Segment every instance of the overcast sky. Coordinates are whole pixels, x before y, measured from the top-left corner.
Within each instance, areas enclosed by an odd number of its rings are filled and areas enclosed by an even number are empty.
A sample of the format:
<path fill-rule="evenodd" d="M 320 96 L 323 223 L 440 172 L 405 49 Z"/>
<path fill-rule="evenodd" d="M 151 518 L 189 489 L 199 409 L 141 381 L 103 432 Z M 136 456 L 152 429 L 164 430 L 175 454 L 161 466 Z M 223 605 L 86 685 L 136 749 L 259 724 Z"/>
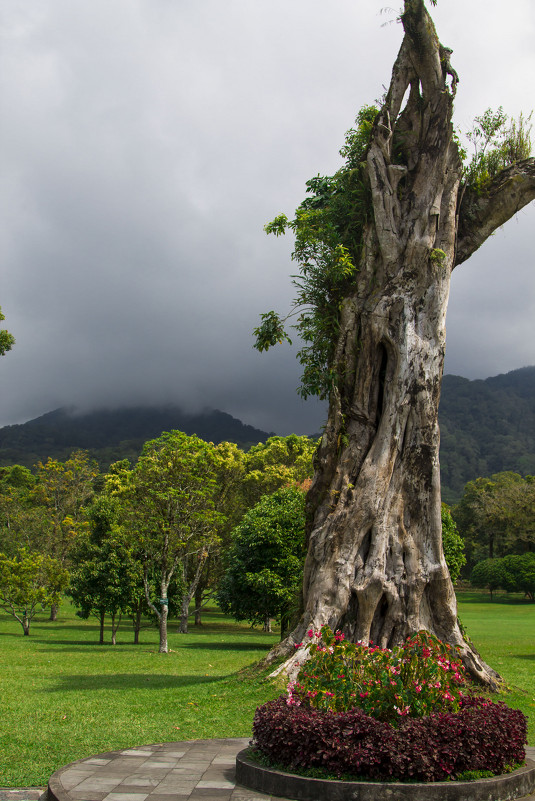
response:
<path fill-rule="evenodd" d="M 282 347 L 261 355 L 252 349 L 252 332 L 263 310 L 287 310 L 292 297 L 291 240 L 266 237 L 262 226 L 281 211 L 291 215 L 304 196 L 305 180 L 317 174 L 332 174 L 341 163 L 338 151 L 359 107 L 383 95 L 403 34 L 395 8 L 381 12 L 383 0 L 0 0 L 1 306 L 17 343 L 1 361 L 0 426 L 21 422 L 61 406 L 92 407 L 175 402 L 190 409 L 219 408 L 268 431 L 310 433 L 320 428 L 324 407 L 296 396 L 300 372 L 293 348 Z M 446 372 L 480 379 L 535 363 L 535 206 L 533 202 L 454 273 L 449 310 Z M 488 106 L 514 114 L 535 108 L 535 6 L 532 0 L 439 0 L 433 14 L 441 42 L 453 49 L 452 63 L 461 77 L 456 100 L 456 124 L 465 131 Z"/>

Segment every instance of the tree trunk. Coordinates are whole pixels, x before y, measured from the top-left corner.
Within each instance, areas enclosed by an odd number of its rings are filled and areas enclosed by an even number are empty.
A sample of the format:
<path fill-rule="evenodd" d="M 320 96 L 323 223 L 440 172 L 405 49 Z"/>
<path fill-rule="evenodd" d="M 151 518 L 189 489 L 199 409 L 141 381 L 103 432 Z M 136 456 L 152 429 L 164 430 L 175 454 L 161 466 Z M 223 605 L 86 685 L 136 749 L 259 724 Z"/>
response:
<path fill-rule="evenodd" d="M 142 609 L 140 604 L 133 618 L 134 638 L 134 644 L 139 644 L 139 636 L 141 627 L 142 617 Z"/>
<path fill-rule="evenodd" d="M 266 633 L 271 633 L 272 629 L 271 622 L 271 618 L 267 614 L 264 619 L 263 630 Z"/>
<path fill-rule="evenodd" d="M 121 620 L 122 616 L 121 612 L 117 613 L 113 613 L 111 620 L 111 644 L 116 646 L 116 636 Z M 117 623 L 115 622 L 117 618 Z"/>
<path fill-rule="evenodd" d="M 104 644 L 104 633 L 105 615 L 105 611 L 101 611 L 99 617 L 100 628 L 99 635 L 99 644 Z"/>
<path fill-rule="evenodd" d="M 181 614 L 178 632 L 181 633 L 188 633 L 188 626 L 189 606 L 193 597 L 194 597 L 197 589 L 200 585 L 201 576 L 209 553 L 203 549 L 197 555 L 197 566 L 192 580 L 187 591 L 183 594 L 181 605 Z"/>
<path fill-rule="evenodd" d="M 54 622 L 57 620 L 58 608 L 56 604 L 52 604 L 50 608 L 50 614 L 49 621 Z"/>
<path fill-rule="evenodd" d="M 199 584 L 195 592 L 194 601 L 195 599 L 194 624 L 196 626 L 202 626 L 202 618 L 201 620 L 202 613 L 203 587 Z"/>
<path fill-rule="evenodd" d="M 167 629 L 168 609 L 168 605 L 165 603 L 161 603 L 161 610 L 159 618 L 159 653 L 168 653 Z"/>
<path fill-rule="evenodd" d="M 180 619 L 180 621 L 178 629 L 178 633 L 184 634 L 188 632 L 188 620 L 189 608 L 184 609 L 184 604 L 182 604 Z"/>
<path fill-rule="evenodd" d="M 470 220 L 463 219 L 465 245 L 460 255 L 457 250 L 457 233 L 461 211 L 462 168 L 451 124 L 453 97 L 458 79 L 421 0 L 406 0 L 402 19 L 405 33 L 385 102 L 374 123 L 365 169 L 371 192 L 372 213 L 368 214 L 358 272 L 342 306 L 334 362 L 339 380 L 330 397 L 328 420 L 315 461 L 316 474 L 307 498 L 309 533 L 304 576 L 301 620 L 293 632 L 271 652 L 268 662 L 284 656 L 288 659 L 278 671 L 295 672 L 307 631 L 326 624 L 353 639 L 390 647 L 401 644 L 407 636 L 424 628 L 459 649 L 471 675 L 494 687 L 500 678 L 464 640 L 457 623 L 456 599 L 442 550 L 438 412 L 445 346 L 445 321 L 451 270 L 482 242 L 469 234 Z M 493 230 L 491 206 L 483 208 L 477 223 Z M 523 174 L 535 195 L 532 159 Z M 517 211 L 519 191 L 510 208 Z M 403 112 L 400 107 L 408 89 L 408 98 Z"/>

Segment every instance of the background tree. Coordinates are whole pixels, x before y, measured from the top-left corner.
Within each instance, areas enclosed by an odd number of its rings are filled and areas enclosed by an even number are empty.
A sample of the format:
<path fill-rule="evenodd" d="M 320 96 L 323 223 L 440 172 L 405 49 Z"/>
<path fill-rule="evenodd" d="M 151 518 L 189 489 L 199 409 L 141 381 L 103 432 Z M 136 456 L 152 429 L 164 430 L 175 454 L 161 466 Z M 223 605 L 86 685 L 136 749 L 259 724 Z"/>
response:
<path fill-rule="evenodd" d="M 37 466 L 36 483 L 33 494 L 34 503 L 40 508 L 42 525 L 40 541 L 38 548 L 57 559 L 62 566 L 68 567 L 70 549 L 74 546 L 78 537 L 87 534 L 88 524 L 84 509 L 91 499 L 98 470 L 96 463 L 90 460 L 86 451 L 75 451 L 67 461 L 63 462 L 49 458 L 45 464 L 39 462 Z M 50 620 L 56 620 L 57 606 L 52 604 Z"/>
<path fill-rule="evenodd" d="M 286 437 L 275 436 L 271 437 L 264 443 L 251 447 L 245 455 L 245 474 L 242 481 L 245 509 L 252 509 L 263 495 L 271 494 L 280 488 L 292 485 L 300 485 L 307 479 L 311 478 L 313 474 L 313 457 L 317 447 L 317 442 L 306 436 L 290 435 Z"/>
<path fill-rule="evenodd" d="M 105 616 L 109 615 L 111 619 L 111 644 L 116 645 L 116 634 L 123 614 L 131 611 L 143 588 L 142 564 L 134 555 L 132 546 L 116 531 L 98 541 L 88 539 L 79 543 L 73 553 L 74 566 L 71 572 L 68 592 L 79 610 L 77 614 L 85 620 L 91 615 L 98 617 L 100 630 L 99 643 L 104 644 Z"/>
<path fill-rule="evenodd" d="M 57 560 L 47 555 L 29 552 L 26 548 L 20 548 L 12 558 L 0 552 L 0 606 L 12 615 L 22 626 L 24 635 L 29 636 L 31 622 L 39 608 L 59 603 L 62 592 L 68 581 L 68 574 Z"/>
<path fill-rule="evenodd" d="M 12 347 L 15 343 L 15 338 L 6 329 L 0 329 L 0 355 L 5 355 Z M 5 317 L 1 310 L 0 306 L 0 321 L 4 321 Z"/>
<path fill-rule="evenodd" d="M 220 516 L 217 533 L 218 541 L 210 550 L 194 593 L 194 618 L 196 627 L 201 625 L 202 608 L 214 596 L 223 571 L 223 554 L 230 544 L 232 531 L 241 519 L 246 509 L 244 482 L 246 455 L 235 443 L 221 442 L 213 448 L 212 454 L 215 473 L 214 507 Z"/>
<path fill-rule="evenodd" d="M 531 600 L 535 601 L 535 553 L 527 552 L 522 554 L 510 554 L 504 557 L 484 559 L 476 564 L 472 571 L 470 579 L 473 586 L 479 588 L 485 588 L 489 589 L 492 601 L 494 591 L 501 588 L 510 593 L 521 592 Z"/>
<path fill-rule="evenodd" d="M 35 551 L 40 539 L 42 524 L 40 511 L 32 499 L 32 489 L 35 483 L 35 478 L 28 468 L 18 465 L 0 468 L 0 530 L 3 553 L 13 556 L 21 546 Z"/>
<path fill-rule="evenodd" d="M 298 488 L 290 487 L 262 497 L 258 504 L 246 513 L 242 521 L 233 532 L 232 544 L 225 556 L 227 568 L 219 586 L 218 601 L 223 611 L 237 619 L 262 624 L 265 630 L 270 630 L 270 618 L 281 620 L 281 635 L 287 628 L 292 608 L 295 604 L 302 578 L 302 569 L 304 554 L 304 495 Z"/>
<path fill-rule="evenodd" d="M 461 570 L 466 563 L 466 558 L 464 550 L 464 542 L 458 531 L 449 509 L 446 504 L 442 504 L 441 514 L 442 524 L 442 541 L 445 559 L 452 582 L 455 583 L 459 577 Z"/>
<path fill-rule="evenodd" d="M 477 563 L 473 569 L 470 576 L 470 582 L 474 588 L 489 589 L 491 600 L 493 599 L 493 592 L 502 587 L 503 587 L 503 560 L 500 558 L 488 558 Z"/>
<path fill-rule="evenodd" d="M 301 392 L 329 398 L 329 416 L 315 462 L 316 472 L 308 497 L 308 553 L 304 570 L 302 618 L 290 636 L 270 653 L 270 660 L 286 657 L 282 670 L 294 671 L 306 630 L 328 624 L 353 639 L 393 646 L 418 629 L 426 629 L 459 649 L 470 674 L 494 687 L 498 678 L 465 641 L 457 623 L 456 600 L 441 546 L 441 515 L 438 414 L 445 345 L 445 320 L 451 272 L 485 242 L 491 233 L 535 197 L 535 161 L 531 159 L 525 130 L 510 135 L 505 159 L 481 181 L 467 180 L 452 124 L 453 101 L 459 79 L 450 62 L 451 50 L 443 46 L 422 0 L 405 0 L 401 20 L 405 34 L 381 109 L 363 108 L 342 150 L 345 163 L 334 176 L 309 180 L 307 197 L 291 222 L 282 214 L 267 229 L 278 234 L 289 228 L 296 234 L 294 257 L 299 265 L 296 326 L 305 344 L 299 355 L 304 368 Z M 268 311 L 257 331 L 257 346 L 261 351 L 286 337 L 282 319 Z"/>
<path fill-rule="evenodd" d="M 460 501 L 452 510 L 452 514 L 465 541 L 469 565 L 472 566 L 483 558 L 500 557 L 508 553 L 520 553 L 535 549 L 535 479 L 531 476 L 524 477 L 512 472 L 501 472 L 486 478 L 479 478 L 466 484 L 463 496 Z"/>
<path fill-rule="evenodd" d="M 502 559 L 503 571 L 502 587 L 508 592 L 522 592 L 531 601 L 535 601 L 535 553 L 525 553 L 523 554 L 511 554 L 506 556 Z"/>
<path fill-rule="evenodd" d="M 158 618 L 160 631 L 160 652 L 167 652 L 168 591 L 171 580 L 177 573 L 178 583 L 182 587 L 180 632 L 186 632 L 190 602 L 193 597 L 208 555 L 218 542 L 217 530 L 222 518 L 214 509 L 215 473 L 212 446 L 196 437 L 173 431 L 146 443 L 135 467 L 131 470 L 124 465 L 114 469 L 108 479 L 108 491 L 117 493 L 125 505 L 125 522 L 131 532 L 142 555 L 147 603 Z M 149 576 L 158 575 L 159 600 L 157 605 L 150 595 Z"/>

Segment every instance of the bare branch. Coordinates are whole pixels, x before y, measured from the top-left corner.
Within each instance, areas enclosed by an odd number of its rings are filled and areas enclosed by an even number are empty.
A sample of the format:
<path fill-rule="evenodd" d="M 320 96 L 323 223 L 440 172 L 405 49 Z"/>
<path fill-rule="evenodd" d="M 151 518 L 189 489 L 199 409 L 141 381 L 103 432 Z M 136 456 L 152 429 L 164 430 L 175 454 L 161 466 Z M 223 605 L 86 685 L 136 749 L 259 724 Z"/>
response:
<path fill-rule="evenodd" d="M 463 262 L 471 256 L 495 230 L 506 222 L 531 201 L 535 200 L 535 158 L 529 158 L 503 170 L 494 178 L 487 192 L 479 194 L 474 190 L 467 189 L 463 197 L 459 213 L 457 248 L 454 266 Z"/>

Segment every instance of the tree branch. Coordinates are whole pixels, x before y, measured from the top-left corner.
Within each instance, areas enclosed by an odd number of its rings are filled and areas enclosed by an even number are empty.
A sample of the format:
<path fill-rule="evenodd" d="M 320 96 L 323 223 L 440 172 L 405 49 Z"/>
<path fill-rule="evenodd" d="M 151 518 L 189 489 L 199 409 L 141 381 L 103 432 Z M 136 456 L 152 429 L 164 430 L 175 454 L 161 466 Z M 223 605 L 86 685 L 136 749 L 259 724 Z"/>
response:
<path fill-rule="evenodd" d="M 531 201 L 535 199 L 535 158 L 528 158 L 503 170 L 493 179 L 488 190 L 483 194 L 478 194 L 476 190 L 467 189 L 463 196 L 459 212 L 457 248 L 454 266 L 460 264 L 470 257 L 496 229 L 506 222 Z"/>

